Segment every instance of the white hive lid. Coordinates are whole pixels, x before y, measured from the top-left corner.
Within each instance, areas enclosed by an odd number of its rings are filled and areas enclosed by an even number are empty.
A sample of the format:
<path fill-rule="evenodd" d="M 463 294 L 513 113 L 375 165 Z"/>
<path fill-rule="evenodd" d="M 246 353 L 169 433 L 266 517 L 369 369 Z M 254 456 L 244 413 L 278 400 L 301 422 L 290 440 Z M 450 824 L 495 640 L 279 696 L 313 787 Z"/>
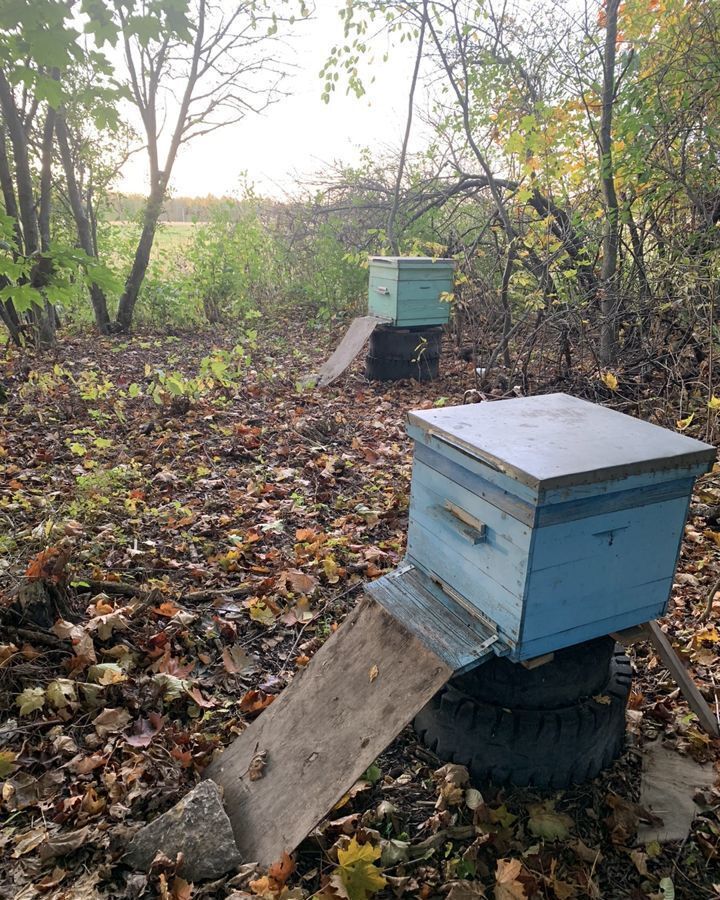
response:
<path fill-rule="evenodd" d="M 605 407 L 559 393 L 531 397 L 409 412 L 409 425 L 436 436 L 482 462 L 533 488 L 550 488 L 608 481 L 643 473 L 688 468 L 688 477 L 710 469 L 715 459 L 715 447 Z"/>

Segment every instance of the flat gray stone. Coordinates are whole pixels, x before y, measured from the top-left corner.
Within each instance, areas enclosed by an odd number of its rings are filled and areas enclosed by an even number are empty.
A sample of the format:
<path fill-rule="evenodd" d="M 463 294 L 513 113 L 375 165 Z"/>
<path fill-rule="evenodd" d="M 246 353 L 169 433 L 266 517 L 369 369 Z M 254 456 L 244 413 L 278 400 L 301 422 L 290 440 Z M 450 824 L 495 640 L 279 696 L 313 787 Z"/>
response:
<path fill-rule="evenodd" d="M 140 830 L 131 841 L 124 861 L 138 870 L 148 870 L 156 854 L 161 851 L 171 859 L 175 859 L 178 853 L 183 853 L 183 860 L 177 874 L 191 882 L 218 878 L 243 862 L 234 839 L 231 824 L 223 806 L 221 788 L 213 781 L 209 779 L 203 781 L 172 808 Z"/>

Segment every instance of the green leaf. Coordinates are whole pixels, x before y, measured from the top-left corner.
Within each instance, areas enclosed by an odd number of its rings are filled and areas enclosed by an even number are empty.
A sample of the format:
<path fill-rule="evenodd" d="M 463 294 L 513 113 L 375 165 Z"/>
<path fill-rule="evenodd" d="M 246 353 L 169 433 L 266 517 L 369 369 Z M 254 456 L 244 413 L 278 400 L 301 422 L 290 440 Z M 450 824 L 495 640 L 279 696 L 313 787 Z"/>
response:
<path fill-rule="evenodd" d="M 67 706 L 69 702 L 77 700 L 76 688 L 74 682 L 68 679 L 60 679 L 55 680 L 48 685 L 47 692 L 47 701 L 56 709 L 62 709 Z"/>
<path fill-rule="evenodd" d="M 530 832 L 537 837 L 547 841 L 564 840 L 569 837 L 570 830 L 574 825 L 574 820 L 567 815 L 556 811 L 552 799 L 540 804 L 533 804 L 527 809 L 530 814 L 528 825 Z"/>
<path fill-rule="evenodd" d="M 382 776 L 382 773 L 379 767 L 373 762 L 367 769 L 362 777 L 362 779 L 374 784 L 378 782 Z"/>
<path fill-rule="evenodd" d="M 41 687 L 36 687 L 32 688 L 27 688 L 20 693 L 14 702 L 19 708 L 19 712 L 21 716 L 28 715 L 34 711 L 42 709 L 46 701 L 45 689 Z"/>

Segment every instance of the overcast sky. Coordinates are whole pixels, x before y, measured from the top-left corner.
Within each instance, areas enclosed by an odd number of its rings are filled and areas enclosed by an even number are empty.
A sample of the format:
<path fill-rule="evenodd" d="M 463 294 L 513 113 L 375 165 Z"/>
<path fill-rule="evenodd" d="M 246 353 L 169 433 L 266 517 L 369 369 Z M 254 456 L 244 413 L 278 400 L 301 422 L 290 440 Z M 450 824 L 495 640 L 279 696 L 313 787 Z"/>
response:
<path fill-rule="evenodd" d="M 350 163 L 357 161 L 361 147 L 400 147 L 407 114 L 407 98 L 414 62 L 414 47 L 408 42 L 391 47 L 385 35 L 373 38 L 375 83 L 366 85 L 368 93 L 361 99 L 345 95 L 345 87 L 339 87 L 327 105 L 320 99 L 322 84 L 319 73 L 331 47 L 342 39 L 342 22 L 338 15 L 344 0 L 317 0 L 314 20 L 296 25 L 301 36 L 293 41 L 290 57 L 297 68 L 288 88 L 293 92 L 259 116 L 254 115 L 235 125 L 198 139 L 183 150 L 174 167 L 171 190 L 177 195 L 196 196 L 230 194 L 238 190 L 244 171 L 260 193 L 281 197 L 287 191 L 291 191 L 296 178 L 321 170 L 324 164 L 335 159 Z M 118 187 L 125 192 L 144 192 L 146 188 L 146 160 L 141 153 L 130 162 Z M 415 119 L 413 143 L 419 145 L 422 123 Z M 384 50 L 390 50 L 389 61 L 381 62 Z M 423 92 L 419 89 L 418 100 L 423 103 Z"/>

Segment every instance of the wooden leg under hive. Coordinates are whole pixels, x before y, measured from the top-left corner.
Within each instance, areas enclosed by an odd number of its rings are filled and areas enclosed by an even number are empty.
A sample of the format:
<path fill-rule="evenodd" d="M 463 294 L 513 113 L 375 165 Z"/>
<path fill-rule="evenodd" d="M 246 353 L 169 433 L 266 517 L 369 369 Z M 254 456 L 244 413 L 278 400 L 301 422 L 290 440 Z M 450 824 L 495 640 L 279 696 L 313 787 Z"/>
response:
<path fill-rule="evenodd" d="M 696 715 L 703 729 L 714 738 L 720 736 L 720 724 L 703 697 L 679 656 L 657 622 L 653 620 L 642 625 L 611 635 L 626 647 L 639 640 L 651 640 L 663 664 L 668 670 L 691 709 Z"/>
<path fill-rule="evenodd" d="M 207 769 L 206 775 L 224 788 L 224 803 L 243 859 L 269 865 L 297 846 L 405 726 L 453 675 L 453 668 L 374 601 L 367 596 L 275 702 Z"/>

